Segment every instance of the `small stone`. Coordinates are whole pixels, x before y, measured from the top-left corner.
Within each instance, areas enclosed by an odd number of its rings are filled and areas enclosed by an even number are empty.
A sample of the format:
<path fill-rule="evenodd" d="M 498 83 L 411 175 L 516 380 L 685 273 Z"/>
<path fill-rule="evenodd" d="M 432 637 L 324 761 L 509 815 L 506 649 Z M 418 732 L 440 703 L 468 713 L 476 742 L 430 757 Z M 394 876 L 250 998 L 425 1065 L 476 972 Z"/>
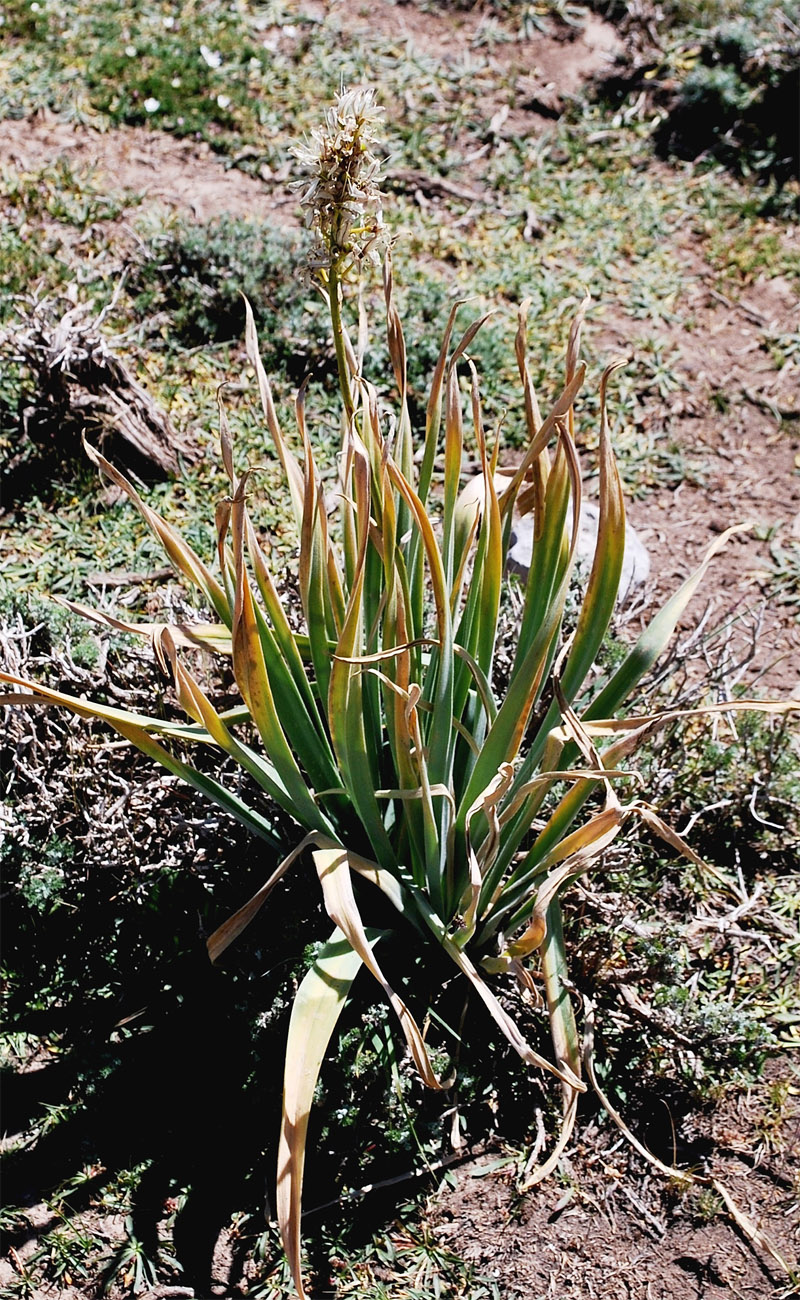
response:
<path fill-rule="evenodd" d="M 650 557 L 636 532 L 630 525 L 626 525 L 625 547 L 617 603 L 621 605 L 627 602 L 635 592 L 646 584 L 650 573 Z M 507 564 L 508 570 L 518 575 L 523 581 L 527 578 L 530 568 L 533 544 L 533 518 L 529 515 L 513 521 Z M 576 550 L 576 560 L 588 570 L 591 566 L 596 548 L 600 514 L 598 502 L 584 501 L 581 506 L 579 534 Z M 568 531 L 572 524 L 571 504 L 566 521 Z"/>
<path fill-rule="evenodd" d="M 626 523 L 625 545 L 617 604 L 622 605 L 647 583 L 650 573 L 650 560 L 648 551 L 634 529 Z M 507 560 L 507 571 L 517 574 L 524 582 L 529 575 L 533 545 L 534 526 L 532 514 L 522 517 L 514 514 Z M 600 508 L 596 501 L 584 500 L 581 505 L 579 533 L 576 548 L 576 560 L 588 573 L 594 558 L 599 528 Z M 471 519 L 482 506 L 484 494 L 484 483 L 482 475 L 476 475 L 467 482 L 459 497 L 458 510 Z M 507 487 L 509 480 L 504 473 L 497 473 L 495 485 L 499 495 Z M 572 526 L 572 501 L 567 508 L 566 527 L 569 534 Z"/>

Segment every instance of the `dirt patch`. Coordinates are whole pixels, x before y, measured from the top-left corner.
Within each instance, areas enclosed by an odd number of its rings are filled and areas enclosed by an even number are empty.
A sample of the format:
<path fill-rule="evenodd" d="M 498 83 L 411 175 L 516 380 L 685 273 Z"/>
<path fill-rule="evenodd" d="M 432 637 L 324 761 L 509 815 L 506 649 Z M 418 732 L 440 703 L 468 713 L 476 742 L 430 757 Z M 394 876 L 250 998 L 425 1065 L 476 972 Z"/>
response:
<path fill-rule="evenodd" d="M 159 203 L 180 213 L 188 213 L 200 222 L 222 213 L 259 220 L 275 220 L 284 225 L 294 224 L 295 195 L 279 184 L 267 184 L 229 165 L 204 142 L 177 139 L 163 132 L 139 127 L 126 127 L 103 132 L 59 120 L 54 114 L 46 113 L 32 119 L 0 121 L 0 164 L 10 164 L 32 174 L 64 158 L 78 170 L 94 169 L 97 182 L 115 193 L 128 192 L 138 203 Z"/>
<path fill-rule="evenodd" d="M 317 6 L 329 23 L 348 36 L 368 37 L 378 33 L 385 39 L 406 43 L 414 54 L 435 59 L 467 73 L 466 61 L 483 63 L 493 74 L 517 72 L 546 86 L 556 86 L 564 96 L 576 93 L 586 81 L 605 72 L 624 47 L 614 27 L 593 13 L 584 14 L 579 22 L 567 24 L 554 18 L 542 19 L 541 28 L 534 36 L 514 35 L 502 28 L 494 16 L 478 7 L 460 10 L 444 5 L 440 10 L 392 0 L 375 0 L 367 5 L 361 0 L 347 0 L 332 6 Z"/>
<path fill-rule="evenodd" d="M 713 278 L 697 246 L 685 247 L 688 289 L 680 321 L 659 324 L 658 335 L 675 359 L 671 364 L 682 385 L 665 401 L 648 401 L 642 427 L 657 431 L 687 457 L 687 477 L 675 488 L 654 487 L 644 499 L 629 502 L 629 518 L 652 554 L 651 603 L 660 604 L 699 561 L 709 544 L 732 524 L 752 520 L 753 529 L 732 539 L 714 562 L 682 626 L 693 626 L 705 606 L 710 627 L 731 621 L 730 670 L 734 680 L 744 657 L 753 656 L 743 675 L 763 691 L 790 692 L 799 688 L 800 628 L 789 607 L 781 606 L 771 594 L 777 581 L 771 547 L 773 539 L 784 545 L 800 538 L 800 368 L 792 362 L 777 370 L 769 351 L 770 338 L 800 329 L 800 299 L 785 278 L 759 279 L 735 303 L 713 288 Z M 619 309 L 602 310 L 596 346 L 601 355 L 630 351 L 635 326 Z"/>
<path fill-rule="evenodd" d="M 376 32 L 386 40 L 404 44 L 409 61 L 435 59 L 450 70 L 454 85 L 467 81 L 472 95 L 479 87 L 481 108 L 489 138 L 508 137 L 535 132 L 545 120 L 558 117 L 570 99 L 576 96 L 589 81 L 606 76 L 624 46 L 613 26 L 593 13 L 585 13 L 579 22 L 567 23 L 551 16 L 537 18 L 541 28 L 532 36 L 511 33 L 490 13 L 477 6 L 463 11 L 445 6 L 438 10 L 390 0 L 378 0 L 369 4 L 347 1 L 333 6 L 318 6 L 320 17 L 341 32 L 344 41 L 374 38 Z M 413 85 L 407 93 L 413 98 Z"/>
<path fill-rule="evenodd" d="M 454 1188 L 443 1194 L 433 1214 L 434 1234 L 470 1261 L 479 1273 L 494 1280 L 504 1300 L 519 1296 L 556 1297 L 565 1300 L 725 1300 L 795 1294 L 784 1271 L 763 1245 L 751 1243 L 727 1211 L 711 1180 L 716 1178 L 761 1234 L 766 1234 L 791 1268 L 800 1247 L 800 1222 L 793 1178 L 800 1151 L 800 1106 L 790 1092 L 779 1125 L 783 1146 L 778 1155 L 765 1135 L 775 1090 L 789 1073 L 788 1063 L 772 1062 L 766 1081 L 750 1094 L 725 1105 L 707 1123 L 706 1139 L 714 1144 L 713 1154 L 701 1171 L 705 1181 L 686 1193 L 654 1175 L 644 1163 L 631 1163 L 608 1131 L 586 1130 L 572 1154 L 562 1164 L 562 1178 L 549 1180 L 520 1199 L 508 1168 L 500 1168 L 496 1151 L 461 1168 Z"/>

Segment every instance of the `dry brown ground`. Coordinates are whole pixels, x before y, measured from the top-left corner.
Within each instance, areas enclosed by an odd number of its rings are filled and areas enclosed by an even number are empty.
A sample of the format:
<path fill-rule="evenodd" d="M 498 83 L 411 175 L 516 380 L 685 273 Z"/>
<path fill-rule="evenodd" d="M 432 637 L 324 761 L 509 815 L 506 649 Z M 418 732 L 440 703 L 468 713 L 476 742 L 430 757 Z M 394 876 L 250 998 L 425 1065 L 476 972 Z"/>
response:
<path fill-rule="evenodd" d="M 62 158 L 78 169 L 92 169 L 97 187 L 106 186 L 115 193 L 129 191 L 132 207 L 154 202 L 201 221 L 222 213 L 259 220 L 290 220 L 295 198 L 278 184 L 270 186 L 235 167 L 226 168 L 224 160 L 205 142 L 177 139 L 166 133 L 135 127 L 124 127 L 104 132 L 66 122 L 47 112 L 33 119 L 0 121 L 0 163 L 11 163 L 24 171 L 35 172 Z"/>
<path fill-rule="evenodd" d="M 712 286 L 713 278 L 696 245 L 684 249 L 687 265 L 686 319 L 692 318 L 692 330 L 661 323 L 659 334 L 677 348 L 678 359 L 673 368 L 684 385 L 667 403 L 650 414 L 701 469 L 698 479 L 683 482 L 676 488 L 656 488 L 629 505 L 629 517 L 652 555 L 651 601 L 657 607 L 698 562 L 713 539 L 733 524 L 751 521 L 754 528 L 733 538 L 712 565 L 683 626 L 696 625 L 699 612 L 709 611 L 709 627 L 731 620 L 731 670 L 752 652 L 743 680 L 754 683 L 760 693 L 800 693 L 800 624 L 788 609 L 764 598 L 770 582 L 770 537 L 779 536 L 784 544 L 800 537 L 800 370 L 795 364 L 776 370 L 764 341 L 771 331 L 796 330 L 800 325 L 800 294 L 785 278 L 761 279 L 747 289 L 738 302 L 723 302 Z M 605 316 L 600 328 L 612 351 L 624 350 L 631 322 Z M 716 404 L 721 396 L 728 408 L 723 413 Z"/>
<path fill-rule="evenodd" d="M 793 1295 L 785 1273 L 763 1244 L 754 1246 L 734 1220 L 723 1212 L 706 1218 L 696 1192 L 691 1203 L 642 1165 L 634 1170 L 623 1157 L 592 1148 L 583 1140 L 570 1157 L 560 1180 L 552 1180 L 518 1200 L 507 1176 L 483 1172 L 493 1161 L 483 1158 L 460 1172 L 455 1188 L 440 1199 L 435 1215 L 434 1233 L 471 1261 L 482 1275 L 497 1278 L 503 1300 L 530 1297 L 564 1300 L 731 1300 L 731 1296 L 756 1300 Z M 800 1152 L 800 1118 L 796 1106 L 782 1133 L 783 1149 L 779 1157 L 751 1139 L 758 1103 L 749 1098 L 716 1118 L 709 1136 L 715 1147 L 707 1167 L 753 1224 L 769 1234 L 772 1244 L 787 1262 L 796 1261 L 800 1240 L 794 1179 Z"/>

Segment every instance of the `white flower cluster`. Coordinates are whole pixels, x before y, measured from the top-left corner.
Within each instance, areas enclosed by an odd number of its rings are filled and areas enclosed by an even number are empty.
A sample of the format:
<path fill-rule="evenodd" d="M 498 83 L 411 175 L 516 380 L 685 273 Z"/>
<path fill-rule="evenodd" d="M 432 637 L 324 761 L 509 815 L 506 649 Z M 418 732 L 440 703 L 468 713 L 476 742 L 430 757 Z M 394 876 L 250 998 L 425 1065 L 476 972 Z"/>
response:
<path fill-rule="evenodd" d="M 386 229 L 382 219 L 381 196 L 379 188 L 381 161 L 374 151 L 383 110 L 375 102 L 375 91 L 367 87 L 357 87 L 339 92 L 332 107 L 327 111 L 323 125 L 313 130 L 309 141 L 291 150 L 310 178 L 297 183 L 303 188 L 301 205 L 306 211 L 307 224 L 315 230 L 316 240 L 309 264 L 314 268 L 329 268 L 335 264 L 342 271 L 349 260 L 360 261 L 366 257 L 377 259 L 379 247 L 386 241 Z"/>

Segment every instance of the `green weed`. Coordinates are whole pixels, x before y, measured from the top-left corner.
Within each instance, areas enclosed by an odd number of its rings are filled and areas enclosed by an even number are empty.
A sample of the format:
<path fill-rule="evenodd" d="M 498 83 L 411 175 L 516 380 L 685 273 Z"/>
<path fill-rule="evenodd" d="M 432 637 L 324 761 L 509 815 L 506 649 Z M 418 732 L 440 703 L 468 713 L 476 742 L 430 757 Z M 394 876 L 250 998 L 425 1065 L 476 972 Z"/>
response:
<path fill-rule="evenodd" d="M 774 539 L 770 546 L 771 565 L 767 575 L 767 590 L 769 598 L 781 605 L 787 606 L 794 613 L 796 618 L 800 621 L 800 543 L 792 541 L 783 543 L 778 539 Z"/>

